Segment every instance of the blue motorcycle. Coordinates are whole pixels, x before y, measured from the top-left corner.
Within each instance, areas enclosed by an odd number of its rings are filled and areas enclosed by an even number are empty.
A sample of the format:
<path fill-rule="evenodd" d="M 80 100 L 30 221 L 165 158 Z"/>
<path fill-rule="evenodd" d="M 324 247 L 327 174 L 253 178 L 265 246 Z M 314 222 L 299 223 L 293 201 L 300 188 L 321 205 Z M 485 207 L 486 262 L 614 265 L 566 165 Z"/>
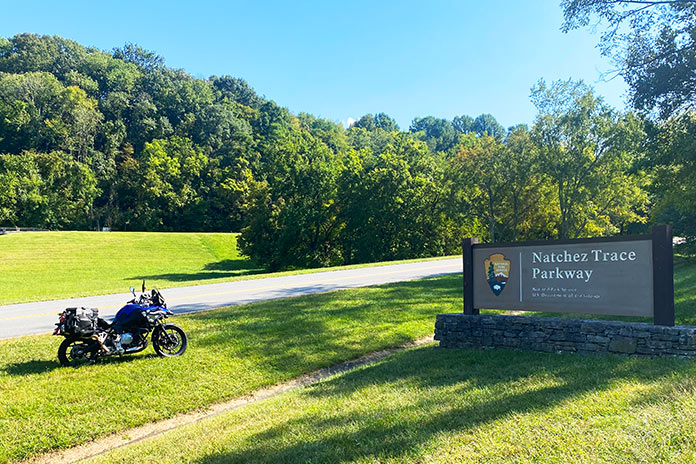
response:
<path fill-rule="evenodd" d="M 136 296 L 134 287 L 129 287 L 134 298 L 118 311 L 111 323 L 99 317 L 97 309 L 85 308 L 68 308 L 61 313 L 53 335 L 59 335 L 65 337 L 58 350 L 58 359 L 63 366 L 76 366 L 87 363 L 94 363 L 101 357 L 141 352 L 147 347 L 150 334 L 154 350 L 161 357 L 181 356 L 186 350 L 188 342 L 187 336 L 183 329 L 174 324 L 162 322 L 173 314 L 167 307 L 163 297 L 156 288 L 147 293 L 144 280 L 140 297 Z"/>

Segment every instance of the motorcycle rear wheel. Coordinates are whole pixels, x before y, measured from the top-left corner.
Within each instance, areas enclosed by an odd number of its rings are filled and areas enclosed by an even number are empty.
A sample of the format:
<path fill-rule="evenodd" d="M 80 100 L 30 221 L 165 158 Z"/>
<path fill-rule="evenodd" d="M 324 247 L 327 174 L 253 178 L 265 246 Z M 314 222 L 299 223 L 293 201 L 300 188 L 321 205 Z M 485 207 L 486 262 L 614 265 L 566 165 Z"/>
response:
<path fill-rule="evenodd" d="M 187 335 L 181 328 L 173 324 L 165 324 L 160 328 L 158 327 L 153 333 L 152 338 L 153 348 L 158 355 L 164 357 L 171 357 L 183 355 L 187 348 Z"/>
<path fill-rule="evenodd" d="M 58 349 L 58 358 L 61 365 L 65 367 L 76 367 L 93 362 L 95 358 L 95 354 L 94 349 L 88 350 L 87 349 L 91 342 L 78 338 L 66 338 L 60 345 Z"/>

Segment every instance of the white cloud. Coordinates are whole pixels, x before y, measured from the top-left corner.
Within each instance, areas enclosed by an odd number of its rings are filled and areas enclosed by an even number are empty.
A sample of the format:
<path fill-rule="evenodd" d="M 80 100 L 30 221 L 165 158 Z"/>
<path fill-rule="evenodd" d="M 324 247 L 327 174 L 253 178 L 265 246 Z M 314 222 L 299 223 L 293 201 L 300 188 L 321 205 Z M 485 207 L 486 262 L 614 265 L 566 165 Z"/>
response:
<path fill-rule="evenodd" d="M 348 128 L 353 125 L 356 121 L 354 118 L 350 117 L 348 117 L 346 122 L 345 127 Z"/>

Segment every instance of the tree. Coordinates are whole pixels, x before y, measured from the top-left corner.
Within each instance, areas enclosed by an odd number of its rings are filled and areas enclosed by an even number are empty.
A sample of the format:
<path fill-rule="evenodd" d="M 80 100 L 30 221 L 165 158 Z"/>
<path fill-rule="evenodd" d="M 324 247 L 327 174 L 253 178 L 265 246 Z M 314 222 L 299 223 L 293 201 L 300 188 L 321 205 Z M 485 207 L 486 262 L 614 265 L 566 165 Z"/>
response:
<path fill-rule="evenodd" d="M 423 118 L 415 118 L 412 123 L 409 129 L 411 133 L 416 133 L 421 140 L 424 140 L 433 151 L 446 151 L 454 148 L 458 142 L 458 135 L 451 122 L 445 119 L 436 118 L 430 116 Z"/>
<path fill-rule="evenodd" d="M 159 139 L 146 143 L 141 160 L 136 169 L 129 171 L 136 195 L 129 215 L 126 220 L 132 228 L 147 230 L 205 230 L 207 204 L 211 178 L 209 171 L 211 160 L 203 154 L 200 147 L 194 145 L 190 139 L 177 137 L 166 139 Z"/>
<path fill-rule="evenodd" d="M 153 158 L 146 146 L 157 141 L 179 139 L 191 141 L 207 160 L 204 186 L 214 185 L 207 198 L 198 205 L 207 209 L 198 215 L 207 222 L 195 227 L 238 228 L 241 224 L 239 192 L 248 191 L 241 184 L 258 175 L 260 152 L 257 148 L 268 135 L 268 143 L 273 144 L 273 136 L 264 125 L 273 109 L 242 80 L 229 77 L 197 79 L 181 71 L 166 68 L 162 58 L 138 46 L 129 44 L 110 53 L 82 46 L 74 42 L 57 37 L 23 34 L 0 40 L 0 153 L 19 154 L 27 150 L 39 153 L 62 152 L 87 165 L 98 180 L 99 197 L 90 206 L 87 216 L 95 227 L 107 221 L 112 227 L 144 227 L 132 206 L 145 204 L 136 195 L 142 191 L 143 162 Z M 190 222 L 175 223 L 170 218 L 156 227 L 185 227 Z M 344 134 L 340 131 L 331 132 L 326 134 L 339 142 Z M 151 204 L 165 207 L 153 200 Z"/>
<path fill-rule="evenodd" d="M 83 89 L 76 86 L 71 86 L 66 89 L 65 95 L 67 100 L 64 115 L 64 119 L 69 123 L 69 134 L 66 139 L 63 148 L 75 157 L 75 159 L 82 162 L 87 160 L 88 155 L 94 144 L 98 126 L 102 120 L 103 116 L 98 110 L 96 101 L 88 97 Z"/>
<path fill-rule="evenodd" d="M 96 194 L 96 179 L 87 166 L 73 160 L 70 156 L 60 153 L 37 153 L 26 152 L 15 155 L 0 155 L 0 223 L 33 227 L 60 228 L 68 227 L 79 228 L 88 226 L 88 211 Z"/>
<path fill-rule="evenodd" d="M 338 208 L 336 179 L 340 170 L 341 162 L 325 144 L 306 131 L 294 130 L 292 125 L 288 126 L 273 122 L 272 133 L 273 143 L 266 146 L 262 162 L 264 178 L 250 183 L 249 200 L 239 244 L 244 253 L 273 270 L 291 267 L 315 267 L 340 263 L 340 254 L 337 246 L 338 234 L 342 225 L 337 216 Z"/>
<path fill-rule="evenodd" d="M 299 113 L 298 118 L 301 128 L 308 131 L 313 136 L 320 140 L 335 153 L 344 152 L 348 150 L 348 144 L 345 132 L 341 126 L 328 120 L 315 117 L 306 113 Z"/>
<path fill-rule="evenodd" d="M 499 140 L 505 135 L 505 130 L 491 114 L 480 114 L 473 122 L 470 130 L 480 135 L 484 135 L 486 134 Z"/>
<path fill-rule="evenodd" d="M 559 214 L 556 225 L 559 238 L 575 238 L 585 235 L 602 235 L 619 233 L 630 223 L 644 221 L 647 197 L 643 187 L 644 177 L 633 171 L 636 160 L 642 155 L 642 144 L 645 137 L 642 122 L 631 114 L 619 115 L 594 94 L 591 88 L 580 81 L 557 81 L 549 87 L 541 80 L 532 90 L 532 100 L 539 111 L 532 131 L 534 140 L 538 147 L 540 170 L 552 183 L 556 192 Z"/>
<path fill-rule="evenodd" d="M 89 150 L 93 147 L 98 125 L 102 118 L 95 100 L 88 97 L 84 91 L 77 86 L 65 87 L 52 75 L 44 72 L 32 72 L 23 74 L 8 74 L 0 75 L 0 152 L 11 153 L 18 153 L 24 150 L 34 150 L 46 152 L 56 150 L 62 150 L 73 154 L 78 161 L 84 161 Z"/>
<path fill-rule="evenodd" d="M 127 95 L 131 95 L 135 92 L 137 83 L 143 78 L 143 71 L 134 63 L 116 58 L 107 53 L 99 51 L 90 51 L 86 56 L 76 71 L 83 76 L 77 80 L 87 81 L 87 87 L 92 85 L 87 79 L 96 83 L 98 87 L 98 91 L 97 95 L 101 101 L 112 93 L 122 93 Z M 81 85 L 86 91 L 91 89 Z M 69 78 L 74 79 L 71 74 L 67 74 Z"/>
<path fill-rule="evenodd" d="M 540 238 L 545 236 L 542 225 L 550 222 L 542 216 L 550 210 L 542 206 L 549 203 L 544 194 L 544 184 L 538 168 L 538 151 L 526 125 L 519 125 L 510 128 L 504 142 L 505 148 L 505 157 L 502 169 L 502 177 L 508 197 L 509 208 L 503 214 L 503 224 L 508 225 L 512 232 L 508 235 L 510 240 L 515 241 L 519 239 L 520 234 L 529 238 Z"/>
<path fill-rule="evenodd" d="M 652 146 L 652 160 L 655 165 L 654 183 L 650 187 L 656 204 L 651 213 L 653 222 L 661 223 L 666 222 L 673 224 L 675 234 L 684 237 L 691 242 L 696 240 L 696 114 L 689 112 L 677 118 L 672 118 L 660 127 Z"/>
<path fill-rule="evenodd" d="M 546 238 L 553 237 L 554 208 L 550 185 L 540 171 L 538 149 L 526 125 L 519 125 L 510 129 L 504 140 L 498 140 L 486 134 L 480 136 L 470 133 L 462 137 L 462 143 L 456 156 L 450 159 L 447 168 L 451 175 L 455 188 L 449 196 L 456 199 L 457 205 L 466 218 L 476 218 L 468 223 L 461 221 L 470 233 L 488 237 L 491 242 Z M 449 216 L 456 217 L 451 211 Z"/>
<path fill-rule="evenodd" d="M 363 116 L 350 127 L 361 128 L 371 132 L 377 129 L 389 132 L 398 131 L 399 127 L 395 120 L 386 114 L 384 113 L 379 113 L 374 116 L 371 114 L 367 114 Z"/>
<path fill-rule="evenodd" d="M 128 42 L 124 47 L 114 49 L 113 54 L 114 58 L 137 65 L 142 71 L 151 72 L 164 68 L 164 59 L 153 52 L 147 50 L 137 45 Z"/>
<path fill-rule="evenodd" d="M 34 34 L 24 33 L 15 36 L 9 40 L 10 44 L 0 48 L 0 72 L 15 74 L 34 72 L 45 72 L 50 73 L 60 80 L 64 79 L 68 73 L 79 68 L 87 53 L 84 47 L 73 41 L 56 36 L 42 36 Z"/>
<path fill-rule="evenodd" d="M 630 87 L 633 106 L 637 109 L 647 111 L 656 110 L 663 119 L 692 107 L 696 101 L 696 87 L 693 83 L 696 66 L 696 1 L 686 0 L 563 0 L 564 22 L 562 28 L 564 32 L 590 25 L 595 18 L 606 23 L 607 28 L 601 37 L 599 46 L 603 54 L 613 58 L 619 74 L 621 74 Z"/>
<path fill-rule="evenodd" d="M 469 199 L 474 213 L 488 224 L 489 242 L 496 242 L 502 238 L 497 228 L 500 221 L 505 199 L 508 193 L 504 175 L 507 155 L 504 145 L 493 137 L 486 134 L 477 137 L 472 134 L 463 137 L 463 142 L 457 155 L 457 170 L 460 174 L 460 183 L 473 186 Z"/>
<path fill-rule="evenodd" d="M 228 99 L 251 108 L 259 108 L 264 100 L 258 96 L 251 86 L 247 82 L 242 79 L 228 76 L 217 77 L 213 76 L 210 81 L 214 88 L 219 94 L 218 99 Z"/>
<path fill-rule="evenodd" d="M 466 134 L 472 131 L 472 128 L 474 124 L 474 119 L 466 114 L 461 116 L 456 116 L 453 118 L 452 125 L 455 131 L 461 134 Z"/>
<path fill-rule="evenodd" d="M 338 204 L 340 208 L 340 216 L 345 225 L 341 230 L 341 252 L 345 263 L 367 262 L 423 256 L 431 256 L 454 252 L 459 248 L 461 236 L 446 215 L 448 184 L 445 179 L 446 167 L 445 156 L 430 154 L 426 144 L 402 133 L 386 146 L 382 153 L 371 153 L 367 150 L 350 154 L 338 181 Z"/>
<path fill-rule="evenodd" d="M 377 130 L 369 131 L 363 128 L 352 125 L 346 132 L 347 139 L 350 146 L 357 151 L 365 149 L 373 153 L 382 153 L 387 145 L 394 142 L 398 133 L 394 132 L 389 132 L 382 130 Z"/>
<path fill-rule="evenodd" d="M 351 128 L 356 128 L 363 129 L 367 131 L 373 131 L 377 128 L 376 125 L 374 116 L 371 114 L 366 114 L 352 124 Z"/>
<path fill-rule="evenodd" d="M 400 130 L 399 126 L 395 120 L 385 113 L 379 113 L 375 115 L 375 124 L 376 128 L 378 128 L 388 132 L 392 132 Z"/>

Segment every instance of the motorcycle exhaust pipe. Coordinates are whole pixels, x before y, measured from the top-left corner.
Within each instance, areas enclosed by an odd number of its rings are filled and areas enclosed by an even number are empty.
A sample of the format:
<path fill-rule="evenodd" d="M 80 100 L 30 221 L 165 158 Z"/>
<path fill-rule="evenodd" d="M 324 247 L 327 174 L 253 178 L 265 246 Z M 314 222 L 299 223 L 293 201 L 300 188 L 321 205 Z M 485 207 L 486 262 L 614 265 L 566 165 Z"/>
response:
<path fill-rule="evenodd" d="M 92 337 L 91 338 L 97 341 L 104 352 L 109 353 L 110 349 L 109 351 L 103 342 L 106 338 L 106 334 L 102 332 L 102 333 L 92 335 Z"/>

